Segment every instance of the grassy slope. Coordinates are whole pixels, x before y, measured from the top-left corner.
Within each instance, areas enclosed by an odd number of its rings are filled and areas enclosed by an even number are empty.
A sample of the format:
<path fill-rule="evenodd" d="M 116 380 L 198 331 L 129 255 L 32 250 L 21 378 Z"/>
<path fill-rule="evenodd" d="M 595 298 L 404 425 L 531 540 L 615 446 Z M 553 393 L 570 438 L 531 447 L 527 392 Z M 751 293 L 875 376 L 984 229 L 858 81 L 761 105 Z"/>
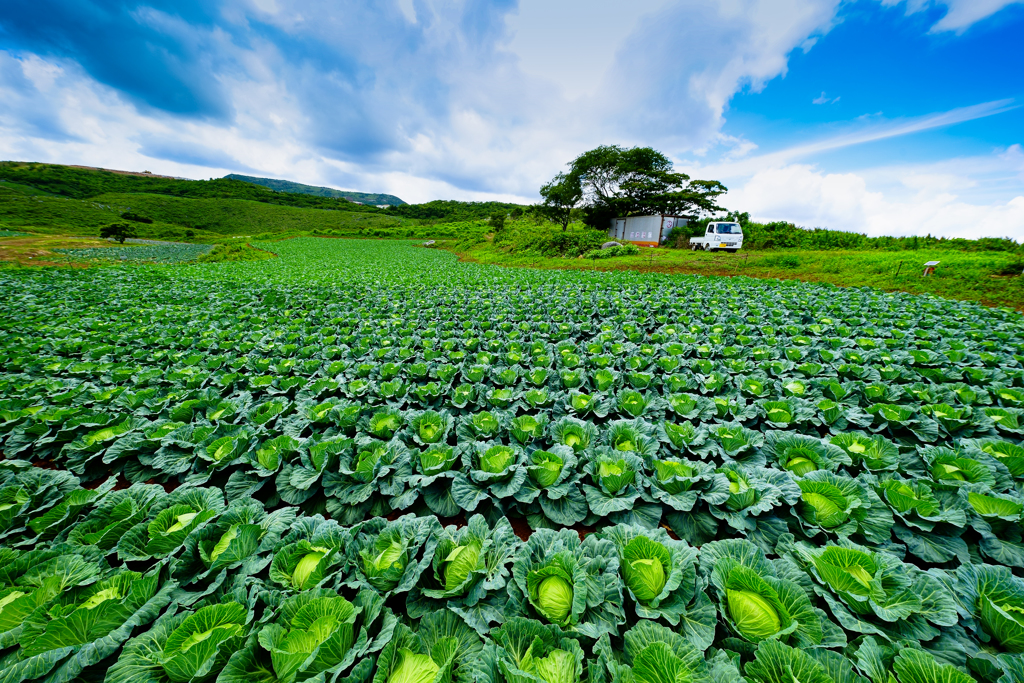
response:
<path fill-rule="evenodd" d="M 460 237 L 469 234 L 483 234 L 487 222 L 477 221 L 436 225 L 420 225 L 416 220 L 377 213 L 326 210 L 283 206 L 248 200 L 220 198 L 210 199 L 136 193 L 107 193 L 83 200 L 49 195 L 10 183 L 0 183 L 0 229 L 55 235 L 98 235 L 100 227 L 119 221 L 122 212 L 129 211 L 154 219 L 154 224 L 134 224 L 140 237 L 171 240 L 185 240 L 187 230 L 193 230 L 195 241 L 218 242 L 233 237 L 248 236 L 266 239 L 306 234 L 319 234 L 342 237 L 391 237 L 419 239 Z"/>
<path fill-rule="evenodd" d="M 105 194 L 83 200 L 24 193 L 0 183 L 0 228 L 52 234 L 97 235 L 100 227 L 120 220 L 120 214 L 128 210 L 155 219 L 153 224 L 135 224 L 140 236 L 160 238 L 184 238 L 186 230 L 191 229 L 199 240 L 216 241 L 218 237 L 229 235 L 252 235 L 266 233 L 294 233 L 331 230 L 354 234 L 368 230 L 400 227 L 402 220 L 377 214 L 289 207 L 237 199 L 194 199 L 144 194 Z"/>
<path fill-rule="evenodd" d="M 1001 252 L 908 251 L 747 251 L 736 254 L 692 252 L 687 250 L 645 249 L 640 256 L 600 260 L 548 258 L 528 253 L 509 254 L 486 242 L 469 247 L 460 247 L 452 240 L 438 245 L 456 253 L 464 260 L 501 266 L 597 270 L 629 269 L 638 271 L 790 279 L 825 282 L 841 286 L 869 286 L 888 291 L 905 291 L 913 293 L 928 293 L 953 299 L 977 301 L 992 306 L 1010 307 L 1024 311 L 1024 278 L 999 276 L 994 273 L 1019 260 L 1017 256 Z M 936 259 L 942 263 L 932 277 L 922 277 L 923 262 Z"/>

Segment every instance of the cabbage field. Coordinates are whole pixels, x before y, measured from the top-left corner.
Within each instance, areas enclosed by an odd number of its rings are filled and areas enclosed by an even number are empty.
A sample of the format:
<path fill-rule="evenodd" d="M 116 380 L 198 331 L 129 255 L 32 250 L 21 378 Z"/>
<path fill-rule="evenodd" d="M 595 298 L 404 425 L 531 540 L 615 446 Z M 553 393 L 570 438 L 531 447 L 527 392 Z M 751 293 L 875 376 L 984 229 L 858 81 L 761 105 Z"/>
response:
<path fill-rule="evenodd" d="M 792 282 L 613 272 L 534 271 L 458 263 L 452 255 L 403 243 L 308 238 L 261 245 L 280 257 L 260 262 L 0 271 L 0 682 L 229 683 L 1024 683 L 1024 322 L 1019 314 L 961 302 Z"/>

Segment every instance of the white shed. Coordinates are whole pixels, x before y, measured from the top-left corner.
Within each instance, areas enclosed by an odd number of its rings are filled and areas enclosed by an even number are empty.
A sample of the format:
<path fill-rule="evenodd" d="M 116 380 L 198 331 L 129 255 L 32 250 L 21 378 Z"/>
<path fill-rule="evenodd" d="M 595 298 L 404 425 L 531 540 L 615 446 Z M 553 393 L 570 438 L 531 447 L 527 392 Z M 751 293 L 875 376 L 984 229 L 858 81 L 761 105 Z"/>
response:
<path fill-rule="evenodd" d="M 612 239 L 622 242 L 629 242 L 642 246 L 654 247 L 664 243 L 665 239 L 672 228 L 687 224 L 687 218 L 683 217 L 659 214 L 657 215 L 621 217 L 612 219 L 608 234 Z"/>

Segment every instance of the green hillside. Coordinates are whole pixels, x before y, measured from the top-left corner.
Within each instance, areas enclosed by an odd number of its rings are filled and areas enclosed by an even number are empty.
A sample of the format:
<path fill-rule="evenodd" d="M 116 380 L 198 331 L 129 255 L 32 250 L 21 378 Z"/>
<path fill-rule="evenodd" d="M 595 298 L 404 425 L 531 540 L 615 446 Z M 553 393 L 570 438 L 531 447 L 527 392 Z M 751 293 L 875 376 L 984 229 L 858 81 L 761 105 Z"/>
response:
<path fill-rule="evenodd" d="M 0 161 L 0 184 L 16 185 L 52 195 L 74 199 L 87 199 L 110 193 L 142 193 L 206 199 L 238 199 L 283 206 L 369 213 L 378 211 L 375 207 L 358 204 L 338 198 L 280 192 L 249 183 L 231 179 L 191 180 L 129 174 L 97 169 L 88 169 L 48 164 Z"/>
<path fill-rule="evenodd" d="M 377 206 L 398 206 L 407 204 L 402 200 L 394 195 L 375 193 L 368 193 L 338 190 L 333 188 L 307 185 L 285 180 L 247 176 L 238 174 L 228 174 L 224 179 L 237 180 L 269 188 L 278 192 L 283 192 L 344 199 L 366 205 Z"/>
<path fill-rule="evenodd" d="M 241 199 L 219 198 L 214 199 L 186 198 L 152 194 L 110 193 L 84 199 L 27 194 L 6 183 L 0 183 L 0 229 L 50 234 L 97 235 L 101 227 L 122 220 L 122 214 L 129 212 L 154 221 L 134 224 L 140 237 L 167 239 L 186 239 L 190 237 L 201 240 L 215 241 L 223 236 L 304 233 L 351 235 L 376 235 L 375 231 L 398 228 L 403 224 L 400 219 L 369 212 L 334 211 L 275 205 Z"/>

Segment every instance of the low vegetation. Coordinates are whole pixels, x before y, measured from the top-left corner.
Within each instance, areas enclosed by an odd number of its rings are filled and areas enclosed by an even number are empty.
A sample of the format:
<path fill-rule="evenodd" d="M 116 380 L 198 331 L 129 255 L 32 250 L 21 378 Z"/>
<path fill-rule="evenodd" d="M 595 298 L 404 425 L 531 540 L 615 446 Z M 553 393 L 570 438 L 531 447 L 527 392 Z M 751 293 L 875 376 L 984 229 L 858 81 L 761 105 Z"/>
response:
<path fill-rule="evenodd" d="M 642 249 L 635 255 L 593 259 L 566 258 L 551 251 L 544 240 L 514 248 L 485 239 L 438 242 L 439 247 L 451 250 L 465 260 L 498 266 L 578 270 L 630 270 L 655 273 L 732 276 L 822 282 L 847 287 L 872 287 L 887 291 L 903 291 L 979 302 L 992 306 L 1004 306 L 1024 311 L 1024 277 L 1019 253 L 1007 251 L 974 251 L 929 249 L 888 251 L 878 250 L 851 251 L 835 250 L 744 250 L 736 254 L 695 252 L 672 249 Z M 941 262 L 932 275 L 923 277 L 924 263 L 933 260 Z M 548 230 L 549 235 L 562 235 L 561 230 Z M 602 233 L 599 240 L 608 240 Z"/>
<path fill-rule="evenodd" d="M 98 248 L 66 249 L 58 248 L 51 250 L 75 261 L 92 260 L 123 263 L 181 263 L 195 261 L 210 253 L 212 245 L 183 244 L 167 243 L 165 244 L 154 244 L 134 245 L 112 248 L 108 247 Z"/>

